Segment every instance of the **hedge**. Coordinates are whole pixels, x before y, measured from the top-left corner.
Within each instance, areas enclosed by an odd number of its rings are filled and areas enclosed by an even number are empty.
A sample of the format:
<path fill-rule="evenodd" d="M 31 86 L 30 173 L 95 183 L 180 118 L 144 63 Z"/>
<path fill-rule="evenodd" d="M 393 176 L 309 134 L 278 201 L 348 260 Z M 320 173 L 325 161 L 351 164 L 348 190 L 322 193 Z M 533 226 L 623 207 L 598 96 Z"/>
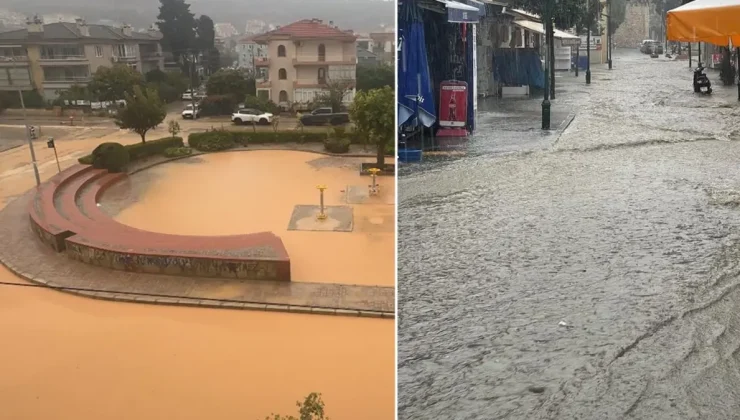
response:
<path fill-rule="evenodd" d="M 349 152 L 350 142 L 347 138 L 329 138 L 324 141 L 324 147 L 328 152 L 333 153 L 345 153 Z"/>
<path fill-rule="evenodd" d="M 118 143 L 108 142 L 110 143 L 102 143 L 93 150 L 92 155 L 92 163 L 94 168 L 99 169 L 106 169 L 110 172 L 115 173 L 124 171 L 130 160 L 129 153 L 124 146 Z"/>
<path fill-rule="evenodd" d="M 225 150 L 239 146 L 247 146 L 251 144 L 290 143 L 323 143 L 327 149 L 343 150 L 346 142 L 347 150 L 350 144 L 362 144 L 359 138 L 350 133 L 333 130 L 334 136 L 328 136 L 327 133 L 317 132 L 260 132 L 217 130 L 197 133 L 191 133 L 188 138 L 189 146 L 203 152 Z M 387 155 L 395 155 L 395 145 L 391 142 L 385 147 Z M 333 144 L 327 146 L 328 142 Z"/>
<path fill-rule="evenodd" d="M 163 154 L 166 149 L 171 148 L 180 148 L 184 146 L 183 138 L 179 137 L 168 137 L 149 141 L 145 143 L 137 143 L 124 146 L 128 153 L 131 162 L 148 157 Z M 82 164 L 93 164 L 93 154 L 81 157 L 77 161 Z"/>

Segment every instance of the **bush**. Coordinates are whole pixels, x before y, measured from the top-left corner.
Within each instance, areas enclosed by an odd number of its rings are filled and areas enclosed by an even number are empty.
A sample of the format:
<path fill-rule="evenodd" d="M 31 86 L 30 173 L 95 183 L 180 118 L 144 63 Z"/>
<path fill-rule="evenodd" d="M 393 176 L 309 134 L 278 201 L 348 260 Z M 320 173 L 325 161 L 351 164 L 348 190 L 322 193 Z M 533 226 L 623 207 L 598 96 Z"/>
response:
<path fill-rule="evenodd" d="M 250 108 L 259 110 L 277 115 L 282 111 L 279 106 L 270 100 L 255 96 L 247 95 L 244 101 L 244 108 Z"/>
<path fill-rule="evenodd" d="M 189 147 L 172 147 L 164 150 L 164 156 L 170 158 L 188 156 L 192 154 L 192 149 Z"/>
<path fill-rule="evenodd" d="M 171 148 L 180 148 L 184 146 L 183 138 L 179 137 L 167 137 L 161 139 L 153 140 L 146 143 L 139 143 L 123 146 L 127 150 L 129 157 L 129 161 L 136 161 L 144 158 L 163 154 L 166 149 Z M 93 154 L 81 157 L 77 161 L 82 164 L 93 164 Z"/>
<path fill-rule="evenodd" d="M 341 138 L 329 138 L 324 141 L 324 147 L 328 152 L 335 153 L 346 153 L 349 151 L 350 143 L 349 139 Z"/>
<path fill-rule="evenodd" d="M 233 148 L 242 143 L 235 140 L 235 133 L 223 130 L 217 130 L 201 133 L 194 133 L 189 135 L 188 140 L 189 146 L 197 150 L 207 152 L 227 150 Z"/>
<path fill-rule="evenodd" d="M 103 143 L 94 149 L 92 156 L 92 163 L 94 168 L 99 169 L 106 169 L 110 172 L 123 172 L 130 161 L 129 153 L 124 146 L 118 143 Z"/>
<path fill-rule="evenodd" d="M 229 95 L 210 95 L 203 99 L 200 104 L 200 110 L 202 116 L 232 115 L 238 104 L 238 102 L 235 95 L 227 94 Z"/>
<path fill-rule="evenodd" d="M 182 137 L 168 137 L 164 138 L 142 143 L 138 143 L 125 146 L 130 155 L 131 161 L 135 161 L 144 158 L 163 154 L 166 149 L 174 147 L 183 147 L 184 143 Z"/>

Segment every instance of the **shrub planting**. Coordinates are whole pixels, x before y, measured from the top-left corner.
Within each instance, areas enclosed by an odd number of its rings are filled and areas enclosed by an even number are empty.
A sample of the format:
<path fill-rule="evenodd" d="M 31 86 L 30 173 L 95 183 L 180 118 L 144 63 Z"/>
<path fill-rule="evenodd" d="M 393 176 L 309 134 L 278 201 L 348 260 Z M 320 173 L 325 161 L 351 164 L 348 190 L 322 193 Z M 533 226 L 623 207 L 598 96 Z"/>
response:
<path fill-rule="evenodd" d="M 170 158 L 188 156 L 192 154 L 192 149 L 188 147 L 171 147 L 173 148 L 169 148 L 164 151 L 164 156 Z"/>
<path fill-rule="evenodd" d="M 143 143 L 139 143 L 123 146 L 127 151 L 129 158 L 129 162 L 138 160 L 149 157 L 163 154 L 166 149 L 171 148 L 182 148 L 184 144 L 182 137 L 167 137 Z M 78 162 L 82 164 L 94 164 L 93 154 L 84 156 L 78 159 Z"/>
<path fill-rule="evenodd" d="M 129 153 L 123 145 L 110 142 L 112 143 L 103 143 L 94 149 L 92 155 L 92 164 L 95 169 L 106 169 L 110 172 L 123 172 L 130 161 Z"/>
<path fill-rule="evenodd" d="M 333 153 L 345 153 L 349 152 L 350 142 L 347 138 L 329 138 L 324 141 L 324 147 L 328 152 Z"/>

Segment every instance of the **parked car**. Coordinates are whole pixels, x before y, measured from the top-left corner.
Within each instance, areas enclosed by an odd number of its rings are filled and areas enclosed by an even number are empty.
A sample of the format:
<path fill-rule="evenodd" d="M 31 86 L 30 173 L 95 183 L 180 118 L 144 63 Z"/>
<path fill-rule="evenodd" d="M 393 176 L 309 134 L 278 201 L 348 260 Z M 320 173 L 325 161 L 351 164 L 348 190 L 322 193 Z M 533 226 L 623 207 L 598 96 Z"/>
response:
<path fill-rule="evenodd" d="M 182 112 L 182 115 L 183 119 L 195 119 L 199 118 L 199 115 L 200 111 L 198 105 L 194 105 L 196 106 L 194 108 L 192 104 L 188 104 Z"/>
<path fill-rule="evenodd" d="M 640 51 L 644 54 L 663 54 L 664 49 L 662 43 L 658 41 L 652 40 L 643 40 L 640 45 Z"/>
<path fill-rule="evenodd" d="M 311 126 L 331 124 L 332 125 L 340 125 L 349 123 L 349 113 L 334 113 L 331 107 L 324 107 L 316 109 L 309 114 L 302 115 L 300 118 L 301 123 L 305 126 Z"/>
<path fill-rule="evenodd" d="M 187 90 L 182 94 L 181 99 L 184 101 L 188 101 L 193 99 L 193 94 L 191 90 Z"/>
<path fill-rule="evenodd" d="M 273 119 L 273 114 L 254 109 L 243 108 L 232 114 L 231 121 L 237 125 L 244 123 L 257 123 L 262 125 L 266 125 L 272 123 Z"/>

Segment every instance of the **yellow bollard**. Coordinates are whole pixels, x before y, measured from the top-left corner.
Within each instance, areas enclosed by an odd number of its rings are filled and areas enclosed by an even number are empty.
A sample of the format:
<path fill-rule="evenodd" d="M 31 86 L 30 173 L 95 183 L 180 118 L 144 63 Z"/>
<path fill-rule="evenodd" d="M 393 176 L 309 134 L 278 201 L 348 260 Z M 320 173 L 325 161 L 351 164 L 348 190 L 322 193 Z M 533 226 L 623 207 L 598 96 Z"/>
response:
<path fill-rule="evenodd" d="M 325 185 L 318 185 L 317 188 L 320 192 L 320 211 L 318 215 L 317 216 L 317 220 L 324 220 L 328 217 L 327 216 L 325 212 L 324 201 L 324 192 L 327 188 L 327 186 Z"/>
<path fill-rule="evenodd" d="M 378 194 L 379 186 L 377 183 L 376 179 L 377 175 L 381 170 L 377 168 L 371 168 L 367 171 L 370 172 L 372 177 L 372 185 L 368 186 L 370 187 L 369 191 L 370 195 L 374 195 Z"/>

